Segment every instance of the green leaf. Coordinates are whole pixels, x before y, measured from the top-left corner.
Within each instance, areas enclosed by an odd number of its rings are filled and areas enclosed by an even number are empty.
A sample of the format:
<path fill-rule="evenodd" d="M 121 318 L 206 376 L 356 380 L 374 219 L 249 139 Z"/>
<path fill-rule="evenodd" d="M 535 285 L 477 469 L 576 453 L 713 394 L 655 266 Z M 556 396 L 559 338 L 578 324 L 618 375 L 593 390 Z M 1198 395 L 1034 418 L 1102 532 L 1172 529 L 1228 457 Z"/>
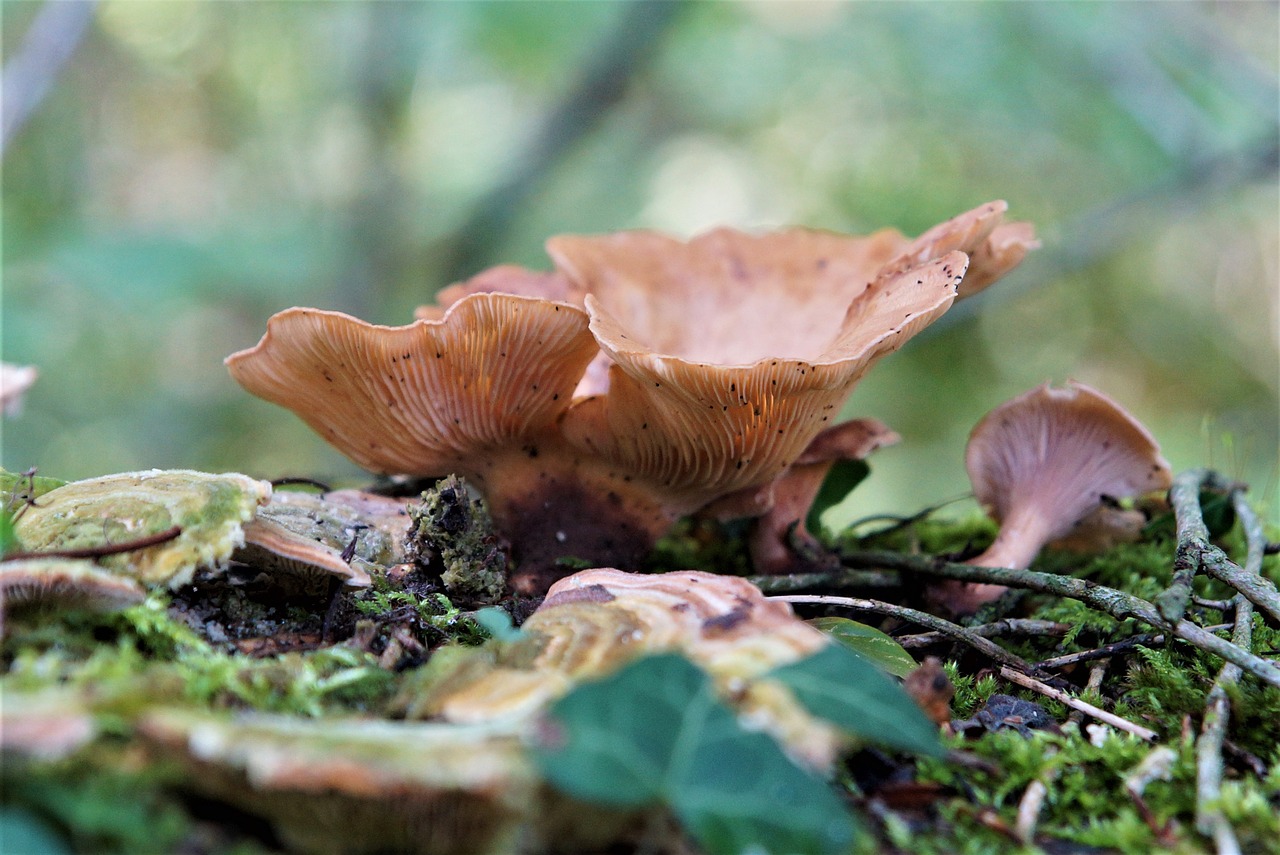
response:
<path fill-rule="evenodd" d="M 770 736 L 742 729 L 734 713 L 717 699 L 708 677 L 681 657 L 668 654 L 641 659 L 604 680 L 580 686 L 553 706 L 548 717 L 548 742 L 535 749 L 535 759 L 544 776 L 558 788 L 579 799 L 624 807 L 667 805 L 702 849 L 714 855 L 755 851 L 787 853 L 831 853 L 847 851 L 857 831 L 852 818 L 828 785 L 792 763 Z"/>
<path fill-rule="evenodd" d="M 15 473 L 0 468 L 0 500 L 6 503 L 10 510 L 14 510 L 28 499 L 34 500 L 56 488 L 64 486 L 67 482 L 54 478 Z"/>
<path fill-rule="evenodd" d="M 494 640 L 501 642 L 515 641 L 525 636 L 524 632 L 514 627 L 510 614 L 502 608 L 490 606 L 479 610 L 472 617 Z"/>
<path fill-rule="evenodd" d="M 52 827 L 32 812 L 19 807 L 0 806 L 0 841 L 4 842 L 6 851 L 31 855 L 68 855 L 73 851 L 69 845 L 58 836 Z"/>
<path fill-rule="evenodd" d="M 864 740 L 892 748 L 941 757 L 943 750 L 938 738 L 936 725 L 929 720 L 895 680 L 843 645 L 828 645 L 812 656 L 770 672 L 767 677 L 781 682 L 790 688 L 801 703 L 814 715 L 829 720 Z"/>
<path fill-rule="evenodd" d="M 894 676 L 903 678 L 917 667 L 918 663 L 897 641 L 878 629 L 846 618 L 836 617 L 821 617 L 807 621 L 848 648 Z"/>
<path fill-rule="evenodd" d="M 14 530 L 13 523 L 12 514 L 7 510 L 0 508 L 0 555 L 4 555 L 19 548 L 19 544 Z"/>
<path fill-rule="evenodd" d="M 805 524 L 808 530 L 815 533 L 822 531 L 821 516 L 827 509 L 839 503 L 868 476 L 870 468 L 863 460 L 838 460 L 830 468 L 810 508 Z"/>

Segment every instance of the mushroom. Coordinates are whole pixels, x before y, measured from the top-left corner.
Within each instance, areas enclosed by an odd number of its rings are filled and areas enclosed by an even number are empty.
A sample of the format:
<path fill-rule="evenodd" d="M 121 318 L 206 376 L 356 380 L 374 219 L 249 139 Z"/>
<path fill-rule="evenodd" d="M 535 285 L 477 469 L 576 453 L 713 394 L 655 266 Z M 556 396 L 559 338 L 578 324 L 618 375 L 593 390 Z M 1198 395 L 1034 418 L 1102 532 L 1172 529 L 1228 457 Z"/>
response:
<path fill-rule="evenodd" d="M 335 579 L 350 587 L 368 587 L 371 583 L 370 571 L 404 561 L 404 541 L 410 520 L 406 501 L 353 490 L 339 490 L 319 494 L 297 491 L 277 491 L 244 527 L 245 542 L 232 556 L 237 560 L 301 584 L 305 590 L 322 589 Z"/>
<path fill-rule="evenodd" d="M 184 783 L 205 797 L 233 805 L 269 819 L 288 850 L 308 852 L 513 852 L 548 807 L 538 788 L 538 778 L 516 727 L 330 718 L 316 720 L 250 712 L 235 716 L 188 709 L 151 709 L 135 725 L 147 749 L 185 771 Z"/>
<path fill-rule="evenodd" d="M 190 582 L 197 568 L 221 568 L 244 541 L 243 524 L 253 518 L 259 505 L 271 496 L 271 484 L 234 473 L 215 474 L 186 470 L 149 470 L 100 477 L 66 484 L 43 494 L 38 503 L 29 505 L 14 526 L 18 540 L 31 552 L 91 551 L 175 529 L 178 535 L 160 544 L 101 556 L 97 561 L 109 570 L 151 586 L 165 584 L 172 590 Z"/>
<path fill-rule="evenodd" d="M 1172 471 L 1151 434 L 1116 402 L 1089 386 L 1069 380 L 1064 389 L 1052 389 L 1047 383 L 1003 404 L 988 413 L 971 432 L 966 452 L 966 466 L 977 500 L 1000 525 L 998 535 L 986 551 L 967 562 L 977 566 L 1028 568 L 1045 544 L 1067 536 L 1109 498 L 1118 499 L 1170 488 Z M 967 613 L 999 597 L 1006 588 L 997 585 L 956 584 L 946 586 L 948 605 L 958 613 Z"/>
<path fill-rule="evenodd" d="M 22 366 L 0 362 L 0 414 L 9 417 L 17 417 L 22 411 L 24 394 L 34 383 L 38 376 L 38 370 L 31 366 Z"/>
<path fill-rule="evenodd" d="M 43 609 L 81 610 L 99 612 L 116 611 L 141 602 L 146 598 L 146 591 L 135 581 L 99 568 L 90 560 L 58 558 L 15 559 L 0 563 L 0 615 L 7 615 L 9 611 L 28 608 Z"/>
<path fill-rule="evenodd" d="M 822 430 L 832 427 L 853 386 L 876 360 L 897 348 L 951 307 L 972 253 L 983 256 L 987 278 L 1003 274 L 1032 243 L 1027 232 L 1001 226 L 1004 202 L 971 211 L 913 241 L 890 229 L 862 238 L 794 228 L 758 237 L 723 228 L 686 242 L 650 232 L 550 239 L 547 248 L 558 269 L 544 274 L 504 265 L 443 291 L 436 306 L 419 310 L 420 321 L 405 327 L 379 327 L 333 312 L 292 308 L 273 317 L 261 343 L 226 360 L 233 377 L 253 393 L 291 409 L 357 463 L 382 473 L 464 477 L 486 498 L 498 530 L 511 541 L 519 569 L 513 584 L 524 593 L 540 593 L 565 571 L 556 564 L 563 555 L 631 568 L 674 521 L 731 494 L 762 488 L 787 474 Z"/>
<path fill-rule="evenodd" d="M 733 494 L 714 503 L 700 512 L 721 519 L 755 517 L 748 543 L 754 568 L 761 574 L 801 571 L 807 561 L 822 553 L 822 546 L 807 528 L 806 518 L 831 467 L 839 461 L 862 460 L 878 448 L 898 442 L 900 437 L 879 420 L 864 418 L 843 423 L 819 433 L 784 475 L 762 487 Z"/>
<path fill-rule="evenodd" d="M 454 675 L 435 679 L 425 692 L 413 690 L 407 713 L 410 718 L 428 715 L 467 725 L 532 717 L 579 682 L 601 677 L 643 655 L 677 651 L 707 671 L 743 714 L 780 738 L 796 755 L 815 767 L 830 766 L 840 739 L 831 725 L 815 720 L 778 693 L 774 684 L 759 679 L 774 669 L 810 656 L 830 642 L 823 632 L 796 617 L 789 604 L 770 600 L 745 579 L 696 571 L 649 574 L 628 573 L 612 568 L 595 568 L 556 581 L 538 610 L 522 625 L 522 637 L 501 650 L 489 668 L 466 662 Z"/>

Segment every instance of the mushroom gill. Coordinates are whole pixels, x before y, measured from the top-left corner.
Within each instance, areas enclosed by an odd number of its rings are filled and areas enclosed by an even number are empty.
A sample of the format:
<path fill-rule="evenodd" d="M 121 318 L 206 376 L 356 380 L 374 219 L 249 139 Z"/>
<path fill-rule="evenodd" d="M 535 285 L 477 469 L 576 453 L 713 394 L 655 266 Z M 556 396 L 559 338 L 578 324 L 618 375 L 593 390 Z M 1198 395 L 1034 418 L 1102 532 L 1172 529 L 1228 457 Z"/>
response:
<path fill-rule="evenodd" d="M 546 274 L 503 265 L 446 289 L 407 327 L 379 327 L 333 312 L 292 308 L 273 317 L 260 344 L 227 358 L 232 375 L 253 393 L 291 409 L 352 459 L 375 472 L 422 475 L 461 474 L 485 496 L 498 529 L 510 540 L 520 569 L 513 582 L 520 591 L 539 593 L 563 573 L 556 560 L 569 555 L 593 562 L 631 568 L 676 519 L 731 494 L 763 488 L 787 473 L 823 429 L 831 428 L 854 385 L 875 361 L 896 349 L 950 308 L 973 254 L 983 260 L 982 275 L 992 280 L 1012 267 L 1035 241 L 1023 224 L 1001 224 L 1006 204 L 994 202 L 940 225 L 914 241 L 890 229 L 860 238 L 798 228 L 757 236 L 723 228 L 686 242 L 651 232 L 626 232 L 600 237 L 560 236 L 546 245 L 557 269 Z"/>
<path fill-rule="evenodd" d="M 376 326 L 337 312 L 295 308 L 274 315 L 259 345 L 226 358 L 231 375 L 251 393 L 290 409 L 350 458 L 374 472 L 419 475 L 461 474 L 481 482 L 496 453 L 524 446 L 552 424 L 569 403 L 572 390 L 595 351 L 583 313 L 569 304 L 502 293 L 470 294 L 449 307 L 438 320 L 421 320 L 403 327 Z"/>

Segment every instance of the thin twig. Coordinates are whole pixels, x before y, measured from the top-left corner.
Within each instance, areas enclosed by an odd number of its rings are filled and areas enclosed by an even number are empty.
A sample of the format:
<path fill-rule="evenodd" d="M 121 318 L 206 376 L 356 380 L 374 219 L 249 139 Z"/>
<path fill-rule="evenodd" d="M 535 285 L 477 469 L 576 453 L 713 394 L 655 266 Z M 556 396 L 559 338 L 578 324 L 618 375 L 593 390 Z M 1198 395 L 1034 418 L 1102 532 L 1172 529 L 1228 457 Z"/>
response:
<path fill-rule="evenodd" d="M 182 534 L 182 528 L 177 525 L 158 533 L 115 544 L 105 544 L 100 546 L 71 549 L 58 549 L 24 552 L 7 553 L 1 560 L 5 561 L 47 558 L 91 559 L 134 551 L 161 544 L 177 538 Z"/>
<path fill-rule="evenodd" d="M 1210 544 L 1199 554 L 1203 569 L 1214 578 L 1231 586 L 1257 607 L 1268 614 L 1273 622 L 1280 625 L 1280 593 L 1274 583 L 1261 573 L 1262 558 L 1265 552 L 1266 538 L 1262 522 L 1246 500 L 1242 489 L 1233 489 L 1232 494 L 1233 507 L 1244 531 L 1249 552 L 1244 568 L 1231 561 L 1221 549 Z"/>
<path fill-rule="evenodd" d="M 1216 473 L 1204 469 L 1192 470 L 1177 477 L 1170 492 L 1170 501 L 1176 514 L 1178 543 L 1175 561 L 1175 583 L 1186 576 L 1186 592 L 1189 596 L 1190 575 L 1202 571 L 1237 590 L 1268 615 L 1274 623 L 1280 624 L 1280 593 L 1272 582 L 1259 572 L 1250 572 L 1236 564 L 1219 548 L 1212 544 L 1199 502 L 1199 493 L 1204 489 L 1228 490 L 1243 528 L 1252 529 L 1252 536 L 1266 544 L 1261 522 L 1243 497 L 1243 488 L 1237 485 L 1229 485 Z M 1184 592 L 1182 586 L 1178 585 L 1165 592 L 1157 602 L 1163 615 L 1172 620 L 1174 616 L 1165 608 L 1174 609 L 1180 604 L 1185 610 L 1185 600 L 1174 600 Z"/>
<path fill-rule="evenodd" d="M 1039 662 L 1038 667 L 1049 669 L 1056 669 L 1086 661 L 1110 658 L 1117 655 L 1129 652 L 1139 647 L 1159 647 L 1166 643 L 1165 633 L 1144 633 L 1093 649 L 1079 651 Z M 1233 624 L 1219 624 L 1204 628 L 1208 633 L 1230 628 Z"/>
<path fill-rule="evenodd" d="M 1204 522 L 1199 500 L 1200 491 L 1205 488 L 1213 477 L 1208 469 L 1195 469 L 1180 474 L 1174 478 L 1169 493 L 1169 501 L 1175 515 L 1177 546 L 1170 585 L 1153 600 L 1163 618 L 1172 622 L 1183 618 L 1190 600 L 1193 580 L 1202 563 L 1197 554 L 1208 542 L 1209 533 Z"/>
<path fill-rule="evenodd" d="M 1048 792 L 1048 786 L 1045 780 L 1038 778 L 1028 784 L 1018 805 L 1014 829 L 1015 833 L 1023 845 L 1028 847 L 1034 845 L 1035 831 L 1041 811 Z M 1056 778 L 1056 768 L 1045 776 Z"/>
<path fill-rule="evenodd" d="M 1110 664 L 1110 659 L 1097 660 L 1091 667 L 1088 680 L 1081 694 L 1091 692 L 1101 695 L 1102 684 Z M 1083 717 L 1083 710 L 1073 710 L 1068 716 L 1068 722 L 1073 722 L 1078 726 Z"/>
<path fill-rule="evenodd" d="M 818 595 L 786 595 L 772 597 L 768 599 L 786 602 L 831 605 L 880 614 L 911 622 L 939 632 L 966 644 L 998 663 L 1018 672 L 1039 676 L 1051 681 L 1062 683 L 1060 679 L 1043 671 L 992 642 L 966 628 L 925 612 L 876 600 Z"/>
<path fill-rule="evenodd" d="M 968 631 L 985 638 L 1004 636 L 1061 636 L 1070 631 L 1072 625 L 1054 621 L 1010 618 L 975 626 L 967 627 Z M 903 648 L 910 649 L 925 647 L 946 641 L 949 637 L 938 631 L 900 636 L 895 639 Z"/>
<path fill-rule="evenodd" d="M 7 150 L 15 135 L 35 112 L 48 94 L 57 78 L 80 44 L 93 18 L 96 0 L 63 0 L 59 3 L 48 0 L 40 9 L 25 36 L 16 54 L 4 65 L 0 113 L 0 157 Z"/>
<path fill-rule="evenodd" d="M 766 594 L 781 594 L 816 588 L 822 588 L 828 590 L 846 588 L 888 588 L 899 587 L 902 583 L 902 578 L 899 573 L 887 571 L 865 570 L 846 571 L 827 573 L 810 573 L 779 575 L 749 576 L 746 579 Z"/>
<path fill-rule="evenodd" d="M 1238 853 L 1240 848 L 1233 831 L 1219 805 L 1223 772 L 1223 746 L 1230 718 L 1229 688 L 1239 680 L 1241 669 L 1228 662 L 1220 671 L 1207 697 L 1200 738 L 1196 745 L 1197 769 L 1197 791 L 1196 824 L 1200 833 L 1213 837 L 1218 853 Z M 1245 501 L 1241 492 L 1237 491 L 1233 497 L 1234 506 L 1246 532 L 1247 554 L 1243 573 L 1260 575 L 1266 541 L 1261 525 Z M 1253 606 L 1242 591 L 1237 595 L 1233 642 L 1245 650 L 1251 649 Z"/>
<path fill-rule="evenodd" d="M 1131 722 L 1017 671 L 1006 667 L 1000 667 L 1000 677 L 1023 686 L 1052 699 L 1056 700 L 1073 709 L 1078 710 L 1116 728 L 1137 736 L 1146 741 L 1155 741 L 1159 735 L 1154 731 Z"/>
<path fill-rule="evenodd" d="M 904 555 L 886 551 L 844 553 L 841 557 L 844 563 L 860 569 L 891 569 L 911 571 L 947 578 L 1017 587 L 1078 600 L 1119 620 L 1131 617 L 1149 624 L 1220 658 L 1234 663 L 1268 683 L 1280 688 L 1280 667 L 1247 651 L 1185 619 L 1171 625 L 1150 602 L 1131 594 L 1074 577 L 1034 571 L 984 567 L 953 563 L 931 556 Z"/>

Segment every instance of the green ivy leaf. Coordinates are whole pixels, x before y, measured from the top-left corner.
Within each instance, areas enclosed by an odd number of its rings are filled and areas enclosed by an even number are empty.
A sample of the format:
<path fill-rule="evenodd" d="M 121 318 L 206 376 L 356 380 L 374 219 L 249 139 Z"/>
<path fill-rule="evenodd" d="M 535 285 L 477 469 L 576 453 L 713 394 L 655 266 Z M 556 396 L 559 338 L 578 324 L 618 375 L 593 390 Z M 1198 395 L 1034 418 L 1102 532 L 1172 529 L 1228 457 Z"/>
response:
<path fill-rule="evenodd" d="M 827 645 L 813 656 L 771 671 L 767 676 L 788 686 L 804 706 L 814 715 L 829 720 L 864 740 L 896 749 L 942 757 L 943 751 L 936 728 L 896 681 L 857 654 L 842 645 Z"/>
<path fill-rule="evenodd" d="M 848 648 L 894 676 L 903 678 L 917 667 L 918 663 L 897 641 L 878 629 L 846 618 L 836 617 L 811 618 L 808 622 Z"/>
<path fill-rule="evenodd" d="M 714 855 L 756 851 L 786 853 L 831 853 L 848 851 L 856 831 L 853 819 L 828 785 L 792 763 L 770 736 L 742 729 L 734 713 L 717 699 L 707 676 L 680 656 L 665 654 L 639 660 L 603 680 L 582 685 L 558 701 L 549 711 L 546 743 L 535 749 L 535 760 L 547 780 L 575 798 L 623 807 L 667 804 L 702 849 Z"/>
<path fill-rule="evenodd" d="M 805 524 L 808 530 L 815 533 L 822 531 L 821 516 L 827 509 L 839 503 L 857 487 L 868 475 L 870 471 L 869 467 L 863 460 L 838 460 L 830 468 L 810 508 Z"/>
<path fill-rule="evenodd" d="M 19 544 L 14 529 L 12 515 L 9 511 L 0 508 L 0 555 L 4 555 L 19 548 Z"/>
<path fill-rule="evenodd" d="M 31 476 L 21 473 L 12 473 L 0 467 L 0 499 L 7 503 L 17 498 L 23 501 L 27 499 L 34 500 L 56 488 L 63 486 L 68 482 L 53 478 L 38 476 Z M 11 506 L 11 510 L 17 509 Z"/>
<path fill-rule="evenodd" d="M 510 614 L 502 608 L 491 606 L 479 610 L 472 616 L 475 622 L 482 628 L 494 639 L 499 642 L 515 641 L 525 636 L 523 631 L 514 627 Z"/>

